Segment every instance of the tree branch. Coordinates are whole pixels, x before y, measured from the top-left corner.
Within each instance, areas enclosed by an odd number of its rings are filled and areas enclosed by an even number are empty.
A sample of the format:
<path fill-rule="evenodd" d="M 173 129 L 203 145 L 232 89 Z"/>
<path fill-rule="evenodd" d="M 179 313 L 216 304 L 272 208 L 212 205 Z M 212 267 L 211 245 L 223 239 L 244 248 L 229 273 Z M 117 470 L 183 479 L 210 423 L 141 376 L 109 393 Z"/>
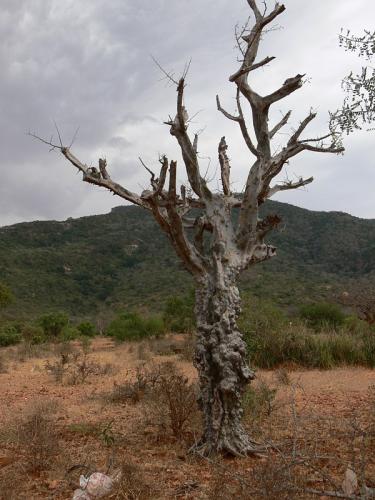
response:
<path fill-rule="evenodd" d="M 291 115 L 292 111 L 288 111 L 283 117 L 278 124 L 274 126 L 274 127 L 269 133 L 269 138 L 272 139 L 280 129 L 286 125 Z"/>
<path fill-rule="evenodd" d="M 83 175 L 83 181 L 106 188 L 113 193 L 125 199 L 130 202 L 150 210 L 150 205 L 147 199 L 144 199 L 140 196 L 128 190 L 119 184 L 113 181 L 110 177 L 107 170 L 107 163 L 105 159 L 99 159 L 99 171 L 94 167 L 89 167 L 72 154 L 69 148 L 59 145 L 57 145 L 38 136 L 31 133 L 29 135 L 49 146 L 53 149 L 59 150 L 69 162 L 79 170 Z M 59 137 L 61 141 L 60 134 Z"/>
<path fill-rule="evenodd" d="M 175 136 L 180 146 L 188 177 L 191 186 L 193 190 L 200 198 L 211 197 L 211 193 L 206 184 L 206 182 L 200 175 L 199 165 L 196 151 L 187 133 L 187 126 L 188 116 L 185 108 L 183 104 L 183 96 L 185 83 L 183 77 L 179 81 L 177 88 L 177 114 L 174 121 L 165 122 L 170 126 L 170 131 L 171 135 Z"/>
<path fill-rule="evenodd" d="M 219 144 L 218 149 L 219 161 L 221 169 L 221 178 L 223 189 L 224 195 L 228 196 L 231 194 L 230 189 L 230 163 L 226 151 L 228 147 L 226 143 L 225 137 L 222 137 Z"/>
<path fill-rule="evenodd" d="M 267 198 L 271 198 L 274 194 L 280 191 L 290 190 L 299 188 L 307 185 L 314 181 L 314 177 L 309 177 L 311 178 L 305 179 L 300 178 L 298 182 L 287 181 L 281 184 L 278 184 L 268 189 Z"/>
<path fill-rule="evenodd" d="M 216 95 L 216 100 L 218 112 L 219 110 L 227 119 L 238 122 L 240 121 L 240 117 L 239 116 L 235 116 L 226 111 L 221 105 L 220 100 L 218 95 Z"/>
<path fill-rule="evenodd" d="M 241 132 L 245 141 L 246 144 L 251 153 L 257 157 L 259 157 L 259 153 L 257 149 L 254 145 L 252 141 L 247 128 L 246 123 L 242 109 L 240 98 L 240 92 L 238 87 L 236 96 L 237 106 L 238 110 L 240 119 L 239 121 Z"/>
<path fill-rule="evenodd" d="M 258 152 L 254 145 L 248 132 L 240 100 L 240 94 L 238 88 L 236 97 L 237 107 L 239 115 L 237 116 L 230 114 L 226 110 L 222 108 L 218 95 L 216 96 L 217 108 L 224 116 L 230 120 L 234 121 L 239 123 L 242 134 L 246 144 L 253 155 L 258 156 Z"/>
<path fill-rule="evenodd" d="M 302 121 L 297 129 L 290 138 L 287 145 L 291 145 L 295 143 L 309 123 L 316 117 L 316 113 L 310 112 L 308 116 Z"/>
<path fill-rule="evenodd" d="M 240 77 L 267 64 L 276 58 L 273 56 L 271 57 L 267 57 L 261 61 L 250 66 L 241 68 L 236 72 L 232 75 L 230 76 L 229 80 L 230 82 L 234 82 Z"/>
<path fill-rule="evenodd" d="M 296 76 L 291 78 L 287 79 L 279 89 L 265 97 L 264 98 L 264 102 L 266 105 L 270 105 L 286 97 L 302 87 L 304 74 L 297 74 Z"/>
<path fill-rule="evenodd" d="M 342 146 L 337 146 L 333 143 L 332 145 L 327 147 L 323 146 L 313 146 L 309 144 L 301 144 L 304 151 L 305 150 L 309 150 L 307 151 L 326 153 L 339 154 L 344 152 L 345 148 Z"/>

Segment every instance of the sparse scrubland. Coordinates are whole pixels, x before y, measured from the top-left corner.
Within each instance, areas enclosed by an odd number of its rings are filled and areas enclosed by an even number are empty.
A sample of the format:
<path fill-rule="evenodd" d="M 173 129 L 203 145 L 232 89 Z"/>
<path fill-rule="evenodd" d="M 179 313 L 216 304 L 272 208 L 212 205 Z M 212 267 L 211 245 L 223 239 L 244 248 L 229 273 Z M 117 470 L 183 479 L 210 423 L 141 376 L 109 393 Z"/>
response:
<path fill-rule="evenodd" d="M 157 313 L 141 307 L 94 317 L 70 317 L 67 312 L 49 312 L 27 320 L 3 319 L 0 323 L 0 463 L 0 500 L 52 498 L 71 499 L 80 477 L 98 471 L 117 478 L 107 498 L 132 500 L 176 498 L 219 499 L 303 499 L 332 497 L 356 499 L 372 498 L 375 487 L 375 325 L 365 320 L 357 303 L 351 307 L 344 301 L 306 301 L 293 307 L 280 301 L 278 305 L 248 292 L 244 294 L 240 324 L 247 346 L 249 364 L 256 369 L 256 380 L 250 385 L 243 398 L 245 428 L 264 450 L 257 455 L 235 460 L 224 457 L 206 457 L 188 453 L 202 432 L 196 372 L 192 365 L 195 345 L 194 294 L 188 293 L 167 298 Z M 8 288 L 2 287 L 3 307 L 15 299 Z"/>
<path fill-rule="evenodd" d="M 256 381 L 250 385 L 244 399 L 244 422 L 251 435 L 264 446 L 264 454 L 237 460 L 226 458 L 205 458 L 187 453 L 200 433 L 201 420 L 196 400 L 196 374 L 191 362 L 192 334 L 167 334 L 163 337 L 118 342 L 109 337 L 39 344 L 25 354 L 25 343 L 1 349 L 1 358 L 8 368 L 0 374 L 1 393 L 0 398 L 0 498 L 6 500 L 25 498 L 70 499 L 79 482 L 79 475 L 97 471 L 118 475 L 110 499 L 162 499 L 166 498 L 229 499 L 317 498 L 327 492 L 343 493 L 342 484 L 347 467 L 353 468 L 357 476 L 358 487 L 351 497 L 360 498 L 361 492 L 375 487 L 375 374 L 369 368 L 338 368 L 331 370 L 303 369 L 295 364 L 284 363 L 272 370 L 258 370 Z"/>
<path fill-rule="evenodd" d="M 251 365 L 260 368 L 272 369 L 285 364 L 307 367 L 327 369 L 337 366 L 360 366 L 375 367 L 375 325 L 371 325 L 334 303 L 323 302 L 306 304 L 291 313 L 269 302 L 248 294 L 244 297 L 240 322 L 241 329 L 244 333 Z M 152 343 L 157 338 L 154 349 L 157 354 L 173 352 L 173 346 L 163 340 L 164 335 L 172 332 L 191 336 L 194 330 L 193 295 L 189 293 L 183 296 L 172 297 L 166 301 L 163 309 L 158 315 L 132 311 L 120 312 L 102 326 L 102 335 L 112 338 L 117 342 L 146 340 Z M 57 344 L 77 340 L 87 341 L 98 335 L 97 326 L 89 321 L 72 321 L 66 313 L 59 312 L 45 314 L 32 321 L 3 321 L 0 325 L 0 347 L 19 345 L 19 352 L 27 356 L 27 350 L 32 354 L 51 342 Z M 190 361 L 193 355 L 193 347 L 190 345 Z M 136 348 L 142 351 L 142 343 Z"/>
<path fill-rule="evenodd" d="M 200 414 L 196 400 L 197 388 L 196 374 L 192 364 L 194 345 L 194 326 L 191 294 L 170 299 L 158 316 L 131 312 L 121 312 L 106 323 L 101 336 L 90 321 L 73 322 L 65 313 L 49 313 L 28 322 L 8 322 L 1 325 L 0 384 L 3 389 L 0 396 L 0 499 L 41 498 L 70 499 L 81 475 L 97 471 L 118 475 L 110 499 L 158 499 L 168 498 L 231 499 L 314 498 L 335 493 L 347 498 L 368 498 L 375 485 L 375 374 L 371 369 L 375 364 L 375 335 L 374 328 L 336 305 L 324 303 L 306 305 L 292 314 L 251 295 L 244 297 L 241 324 L 247 342 L 251 366 L 258 368 L 256 381 L 251 384 L 244 398 L 244 423 L 251 435 L 264 446 L 264 453 L 234 461 L 228 458 L 205 458 L 187 453 L 201 432 Z M 353 494 L 345 496 L 342 483 L 348 467 L 355 471 L 358 485 Z"/>

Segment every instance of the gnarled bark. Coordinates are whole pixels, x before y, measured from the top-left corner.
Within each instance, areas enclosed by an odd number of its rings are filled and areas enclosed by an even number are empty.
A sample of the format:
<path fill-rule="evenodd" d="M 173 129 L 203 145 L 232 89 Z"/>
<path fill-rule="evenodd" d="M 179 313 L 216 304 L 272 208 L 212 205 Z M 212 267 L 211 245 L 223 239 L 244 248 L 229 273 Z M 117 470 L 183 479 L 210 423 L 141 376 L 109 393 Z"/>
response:
<path fill-rule="evenodd" d="M 205 455 L 221 452 L 237 455 L 244 455 L 248 453 L 257 451 L 256 444 L 252 442 L 242 426 L 242 397 L 248 383 L 254 378 L 254 374 L 247 365 L 246 356 L 246 345 L 237 326 L 237 319 L 240 313 L 240 297 L 236 282 L 239 270 L 230 268 L 221 270 L 220 276 L 215 275 L 208 275 L 197 285 L 196 294 L 197 343 L 194 364 L 198 371 L 200 389 L 199 404 L 203 413 L 204 423 L 204 431 L 201 440 L 194 446 L 194 450 Z"/>

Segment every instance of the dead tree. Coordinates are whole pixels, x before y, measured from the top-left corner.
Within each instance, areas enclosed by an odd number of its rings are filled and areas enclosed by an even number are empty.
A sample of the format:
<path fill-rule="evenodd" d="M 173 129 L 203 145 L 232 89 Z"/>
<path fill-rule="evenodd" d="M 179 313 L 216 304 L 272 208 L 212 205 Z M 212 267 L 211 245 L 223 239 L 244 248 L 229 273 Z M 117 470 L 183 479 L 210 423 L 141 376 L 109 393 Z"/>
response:
<path fill-rule="evenodd" d="M 175 82 L 177 87 L 177 113 L 166 122 L 172 136 L 178 141 L 189 184 L 187 189 L 183 184 L 179 190 L 176 182 L 177 162 L 164 156 L 160 158 L 161 168 L 158 176 L 151 172 L 151 188 L 139 195 L 128 190 L 111 179 L 105 160 L 100 158 L 98 168 L 90 168 L 73 155 L 70 148 L 43 141 L 60 150 L 67 160 L 82 172 L 84 181 L 107 189 L 126 200 L 150 211 L 161 228 L 166 234 L 185 267 L 194 277 L 196 289 L 196 308 L 197 339 L 194 365 L 198 369 L 200 389 L 199 402 L 204 421 L 203 435 L 193 450 L 205 455 L 221 452 L 238 456 L 258 451 L 259 447 L 246 433 L 241 423 L 242 411 L 241 400 L 247 385 L 255 376 L 247 363 L 245 343 L 237 326 L 237 319 L 240 313 L 240 297 L 237 284 L 240 273 L 251 265 L 267 260 L 275 256 L 275 248 L 265 243 L 265 237 L 281 220 L 276 216 L 269 216 L 260 221 L 258 210 L 263 203 L 277 192 L 299 188 L 312 182 L 313 177 L 272 184 L 272 180 L 279 174 L 292 157 L 305 151 L 328 153 L 341 153 L 343 149 L 334 130 L 316 139 L 302 139 L 302 134 L 316 115 L 312 112 L 294 129 L 284 147 L 275 154 L 272 147 L 272 140 L 280 129 L 286 125 L 291 115 L 289 110 L 278 123 L 269 128 L 269 112 L 271 107 L 303 86 L 304 75 L 299 74 L 286 80 L 278 89 L 267 95 L 261 95 L 252 88 L 250 76 L 252 72 L 272 61 L 273 56 L 257 61 L 257 54 L 263 31 L 285 10 L 284 5 L 276 4 L 272 12 L 261 11 L 255 0 L 246 0 L 255 18 L 254 26 L 246 28 L 236 37 L 243 55 L 240 67 L 229 79 L 236 87 L 237 112 L 233 115 L 225 110 L 217 97 L 217 108 L 226 117 L 238 125 L 250 154 L 254 159 L 249 171 L 243 195 L 239 196 L 231 191 L 230 176 L 230 163 L 225 137 L 221 138 L 218 148 L 221 176 L 222 192 L 213 192 L 201 172 L 197 147 L 198 137 L 191 138 L 188 129 L 189 120 L 184 100 L 185 76 Z M 251 130 L 244 117 L 243 104 L 249 105 L 252 115 Z M 235 209 L 239 210 L 238 220 L 232 216 Z"/>

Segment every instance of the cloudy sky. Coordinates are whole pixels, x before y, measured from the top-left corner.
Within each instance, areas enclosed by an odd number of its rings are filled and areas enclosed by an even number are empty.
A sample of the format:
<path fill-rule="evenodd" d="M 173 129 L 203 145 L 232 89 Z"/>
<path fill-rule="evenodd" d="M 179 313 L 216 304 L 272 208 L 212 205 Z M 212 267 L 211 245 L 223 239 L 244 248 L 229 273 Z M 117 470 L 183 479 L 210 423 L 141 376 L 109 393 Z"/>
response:
<path fill-rule="evenodd" d="M 251 160 L 235 123 L 229 122 L 216 111 L 215 96 L 219 92 L 223 106 L 234 112 L 234 86 L 228 82 L 228 76 L 238 68 L 233 33 L 235 24 L 244 22 L 250 13 L 246 0 L 2 0 L 0 59 L 0 109 L 1 136 L 0 225 L 32 220 L 57 219 L 107 212 L 124 201 L 85 183 L 63 157 L 27 135 L 31 131 L 48 138 L 54 133 L 54 120 L 59 125 L 65 143 L 69 143 L 77 127 L 79 132 L 72 151 L 88 165 L 96 165 L 99 156 L 106 156 L 112 177 L 130 189 L 140 191 L 148 186 L 148 176 L 139 164 L 138 155 L 157 169 L 159 153 L 166 153 L 170 159 L 180 159 L 179 152 L 163 121 L 175 113 L 176 90 L 165 81 L 150 56 L 154 55 L 167 70 L 180 74 L 186 61 L 192 58 L 185 101 L 191 117 L 197 113 L 190 126 L 191 133 L 201 129 L 200 142 L 201 165 L 213 177 L 217 168 L 217 146 L 221 136 L 226 136 L 232 161 L 232 181 L 236 190 L 241 190 Z M 318 117 L 309 129 L 309 135 L 326 131 L 328 110 L 338 109 L 343 97 L 339 81 L 352 69 L 361 71 L 361 60 L 337 47 L 341 26 L 359 34 L 364 28 L 375 30 L 375 4 L 374 0 L 285 0 L 287 11 L 278 18 L 279 27 L 265 36 L 260 55 L 274 55 L 276 60 L 253 76 L 254 87 L 261 93 L 277 89 L 285 79 L 298 73 L 307 73 L 309 82 L 291 97 L 275 106 L 271 119 L 275 121 L 289 109 L 293 110 L 291 125 L 296 124 L 313 108 L 318 111 Z M 360 132 L 345 139 L 346 152 L 344 157 L 305 152 L 291 163 L 286 172 L 290 179 L 297 175 L 314 175 L 316 181 L 306 189 L 280 194 L 277 199 L 310 209 L 344 211 L 360 217 L 375 218 L 375 177 L 374 132 Z M 290 127 L 277 137 L 275 148 L 287 140 Z"/>

